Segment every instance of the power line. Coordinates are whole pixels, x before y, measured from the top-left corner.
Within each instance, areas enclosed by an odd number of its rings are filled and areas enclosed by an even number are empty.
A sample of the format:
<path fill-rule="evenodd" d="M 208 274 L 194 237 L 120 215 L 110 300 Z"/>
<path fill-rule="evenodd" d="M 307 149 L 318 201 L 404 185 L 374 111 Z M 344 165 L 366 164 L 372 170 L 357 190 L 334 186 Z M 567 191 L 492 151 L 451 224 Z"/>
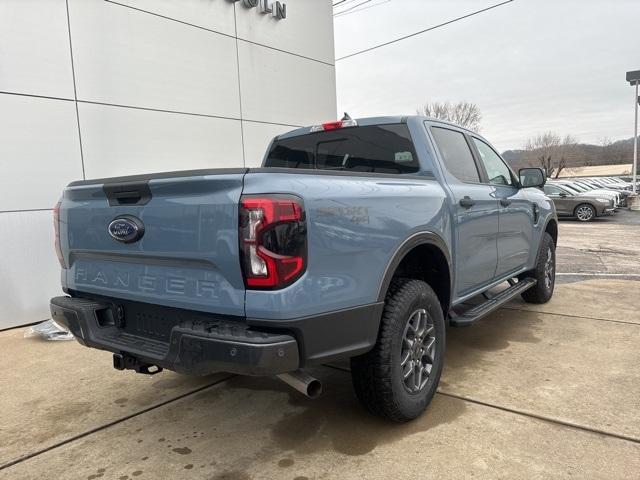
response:
<path fill-rule="evenodd" d="M 341 12 L 334 13 L 334 16 L 338 15 L 343 14 L 350 11 L 367 3 L 371 2 L 371 0 L 363 0 L 362 2 L 340 11 Z"/>
<path fill-rule="evenodd" d="M 502 2 L 485 8 L 453 19 L 417 32 L 380 44 L 370 47 L 366 49 L 349 54 L 342 57 L 336 58 L 335 62 L 342 60 L 374 50 L 410 38 L 417 36 L 430 31 L 453 23 L 473 16 L 515 1 L 513 0 L 507 0 Z"/>
<path fill-rule="evenodd" d="M 361 0 L 340 0 L 339 2 L 333 5 L 333 12 L 334 10 L 333 17 L 338 16 L 346 12 L 358 7 L 363 4 L 367 3 L 372 0 L 365 0 L 364 2 Z M 355 5 L 353 4 L 358 2 L 362 3 Z"/>
<path fill-rule="evenodd" d="M 347 4 L 352 3 L 358 0 L 340 0 L 338 1 L 332 5 L 334 8 L 339 5 L 342 4 L 346 3 Z M 345 4 L 344 6 L 346 6 Z"/>
<path fill-rule="evenodd" d="M 340 17 L 345 15 L 349 15 L 355 13 L 375 7 L 389 2 L 392 0 L 383 0 L 378 3 L 367 6 L 351 11 L 338 12 L 332 16 L 336 17 Z"/>

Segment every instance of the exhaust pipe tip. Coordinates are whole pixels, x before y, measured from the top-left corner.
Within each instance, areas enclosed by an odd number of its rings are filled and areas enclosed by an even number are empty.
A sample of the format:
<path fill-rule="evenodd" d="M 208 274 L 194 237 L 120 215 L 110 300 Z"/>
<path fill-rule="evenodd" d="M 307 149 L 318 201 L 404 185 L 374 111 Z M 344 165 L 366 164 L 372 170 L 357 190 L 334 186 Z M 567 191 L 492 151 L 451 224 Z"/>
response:
<path fill-rule="evenodd" d="M 278 378 L 310 399 L 317 399 L 322 394 L 323 388 L 322 383 L 317 379 L 313 377 L 301 370 L 277 375 Z"/>
<path fill-rule="evenodd" d="M 306 396 L 311 399 L 317 399 L 322 394 L 323 388 L 322 384 L 319 380 L 315 379 L 307 385 L 307 387 Z"/>

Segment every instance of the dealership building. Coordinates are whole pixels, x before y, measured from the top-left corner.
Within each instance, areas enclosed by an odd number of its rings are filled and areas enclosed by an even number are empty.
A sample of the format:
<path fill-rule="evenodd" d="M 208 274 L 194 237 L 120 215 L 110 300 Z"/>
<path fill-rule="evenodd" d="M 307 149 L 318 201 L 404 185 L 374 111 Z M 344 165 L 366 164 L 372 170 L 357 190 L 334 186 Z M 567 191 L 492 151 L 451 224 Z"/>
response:
<path fill-rule="evenodd" d="M 73 180 L 187 169 L 257 166 L 271 138 L 290 129 L 336 118 L 336 104 L 332 9 L 331 0 L 53 0 L 5 0 L 0 3 L 0 273 L 0 329 L 49 319 L 48 299 L 60 294 L 60 269 L 53 247 L 52 209 L 65 185 Z"/>

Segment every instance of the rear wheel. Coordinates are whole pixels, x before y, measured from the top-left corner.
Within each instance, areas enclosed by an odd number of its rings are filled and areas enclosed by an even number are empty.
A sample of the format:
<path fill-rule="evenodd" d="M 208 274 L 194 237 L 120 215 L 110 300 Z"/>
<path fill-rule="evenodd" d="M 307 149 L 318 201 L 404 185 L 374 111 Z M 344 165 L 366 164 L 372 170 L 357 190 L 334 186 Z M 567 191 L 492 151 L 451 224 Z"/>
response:
<path fill-rule="evenodd" d="M 593 206 L 589 204 L 582 204 L 577 206 L 574 213 L 577 219 L 582 222 L 588 222 L 593 220 L 596 216 L 596 212 Z"/>
<path fill-rule="evenodd" d="M 537 280 L 536 285 L 530 288 L 521 294 L 522 297 L 526 302 L 539 304 L 548 302 L 551 298 L 553 294 L 555 283 L 556 266 L 555 255 L 555 244 L 551 236 L 546 231 L 543 235 L 541 248 L 535 269 L 519 276 L 520 279 L 527 278 L 533 278 Z"/>
<path fill-rule="evenodd" d="M 393 282 L 387 295 L 377 342 L 373 349 L 365 354 L 351 359 L 351 368 L 353 385 L 360 402 L 370 411 L 393 421 L 402 422 L 416 418 L 424 411 L 434 395 L 439 381 L 443 365 L 445 345 L 445 328 L 443 312 L 438 298 L 429 285 L 422 281 L 410 279 L 398 279 Z"/>

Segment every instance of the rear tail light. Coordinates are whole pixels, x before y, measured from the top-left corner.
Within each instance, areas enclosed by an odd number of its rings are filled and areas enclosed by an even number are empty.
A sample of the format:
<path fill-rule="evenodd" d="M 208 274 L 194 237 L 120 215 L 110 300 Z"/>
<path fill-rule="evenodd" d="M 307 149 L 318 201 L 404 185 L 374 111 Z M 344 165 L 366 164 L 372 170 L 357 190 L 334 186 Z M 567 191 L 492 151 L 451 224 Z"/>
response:
<path fill-rule="evenodd" d="M 55 238 L 54 240 L 55 250 L 60 264 L 62 268 L 67 269 L 66 263 L 63 256 L 60 243 L 60 209 L 61 203 L 59 202 L 53 207 L 53 218 Z"/>
<path fill-rule="evenodd" d="M 247 195 L 240 198 L 240 250 L 245 283 L 249 289 L 280 289 L 292 284 L 305 272 L 307 259 L 306 222 L 303 204 L 301 198 L 291 195 Z"/>

